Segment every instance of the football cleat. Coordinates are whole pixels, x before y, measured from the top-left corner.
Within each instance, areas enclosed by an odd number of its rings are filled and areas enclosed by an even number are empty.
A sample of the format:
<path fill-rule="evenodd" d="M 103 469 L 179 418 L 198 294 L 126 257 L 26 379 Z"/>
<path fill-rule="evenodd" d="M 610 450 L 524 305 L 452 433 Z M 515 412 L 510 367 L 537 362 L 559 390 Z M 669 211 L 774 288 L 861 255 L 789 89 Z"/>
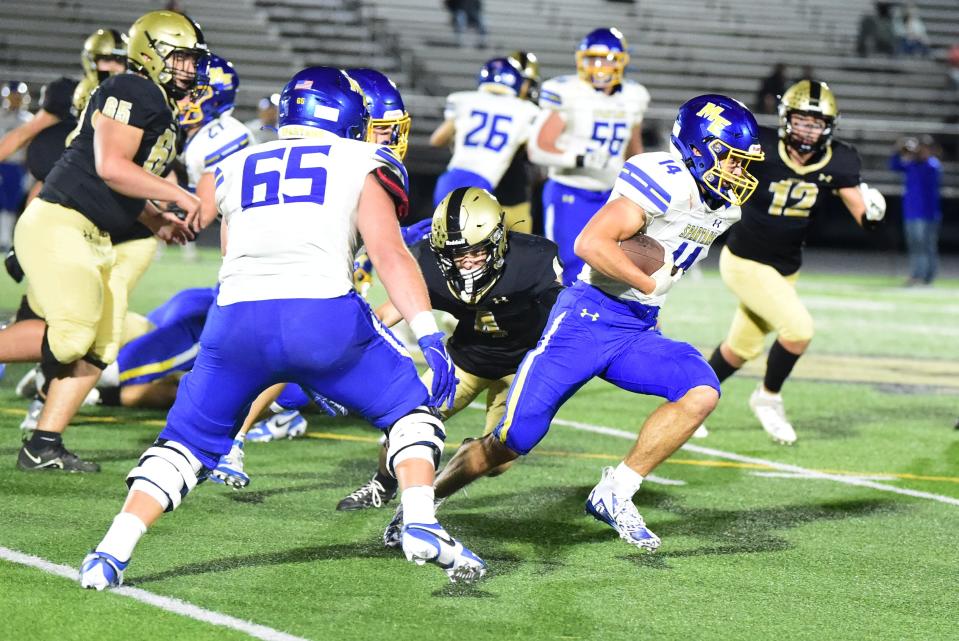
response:
<path fill-rule="evenodd" d="M 444 569 L 452 582 L 460 581 L 470 583 L 483 577 L 486 571 L 486 564 L 471 551 L 449 535 L 439 523 L 426 524 L 420 523 L 410 523 L 403 527 L 401 537 L 403 552 L 408 560 L 418 565 L 432 563 Z"/>
<path fill-rule="evenodd" d="M 699 425 L 692 435 L 692 438 L 704 438 L 708 437 L 709 433 L 707 428 L 704 423 Z"/>
<path fill-rule="evenodd" d="M 256 422 L 246 435 L 246 440 L 252 442 L 268 442 L 281 439 L 292 439 L 303 435 L 307 428 L 307 420 L 296 410 L 285 410 L 269 418 Z"/>
<path fill-rule="evenodd" d="M 68 472 L 100 472 L 100 467 L 97 463 L 83 460 L 65 448 L 62 444 L 52 445 L 34 450 L 29 443 L 24 443 L 19 452 L 17 463 L 17 468 L 24 471 L 51 470 L 60 470 Z"/>
<path fill-rule="evenodd" d="M 84 558 L 80 570 L 80 583 L 82 588 L 101 591 L 108 587 L 119 587 L 123 582 L 123 573 L 130 561 L 124 562 L 120 561 L 111 555 L 104 552 L 93 551 Z"/>
<path fill-rule="evenodd" d="M 31 398 L 35 397 L 37 393 L 43 385 L 44 379 L 39 364 L 25 373 L 17 384 L 15 390 L 17 395 L 23 398 Z"/>
<path fill-rule="evenodd" d="M 38 419 L 44 407 L 44 401 L 38 397 L 34 397 L 27 409 L 27 412 L 20 425 L 21 430 L 28 432 L 36 430 Z"/>
<path fill-rule="evenodd" d="M 761 384 L 750 396 L 749 405 L 765 431 L 769 434 L 774 441 L 781 444 L 790 445 L 794 444 L 797 439 L 796 432 L 785 416 L 783 399 L 781 395 L 764 393 Z"/>
<path fill-rule="evenodd" d="M 244 461 L 243 440 L 235 439 L 229 453 L 221 456 L 217 465 L 209 474 L 209 479 L 214 482 L 228 485 L 234 489 L 240 489 L 250 484 L 250 478 L 244 471 Z"/>
<path fill-rule="evenodd" d="M 603 472 L 601 480 L 592 490 L 586 502 L 586 513 L 616 530 L 624 541 L 643 550 L 654 552 L 661 544 L 660 538 L 648 529 L 642 517 L 630 498 L 615 497 L 612 490 L 612 483 L 613 467 L 605 467 Z"/>
<path fill-rule="evenodd" d="M 384 487 L 375 477 L 340 501 L 335 508 L 339 511 L 347 511 L 381 507 L 395 498 L 397 491 L 395 487 L 388 491 Z"/>
<path fill-rule="evenodd" d="M 395 512 L 390 522 L 385 529 L 383 536 L 384 546 L 388 548 L 396 549 L 401 547 L 402 543 L 403 523 L 403 507 L 401 502 L 397 507 Z"/>

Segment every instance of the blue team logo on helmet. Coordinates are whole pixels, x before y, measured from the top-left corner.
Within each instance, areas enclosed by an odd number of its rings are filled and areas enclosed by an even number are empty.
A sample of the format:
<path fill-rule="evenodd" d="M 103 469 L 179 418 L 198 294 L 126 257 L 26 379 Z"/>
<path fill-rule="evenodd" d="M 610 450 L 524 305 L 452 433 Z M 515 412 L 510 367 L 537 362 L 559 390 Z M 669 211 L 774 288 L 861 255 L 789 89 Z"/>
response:
<path fill-rule="evenodd" d="M 484 64 L 477 76 L 477 82 L 480 89 L 497 93 L 507 93 L 518 97 L 526 80 L 523 70 L 513 58 L 494 58 Z"/>
<path fill-rule="evenodd" d="M 742 205 L 748 200 L 758 185 L 758 180 L 747 171 L 750 161 L 764 161 L 764 155 L 758 139 L 758 125 L 752 113 L 739 101 L 717 94 L 708 94 L 693 98 L 681 106 L 672 131 L 671 142 L 698 183 L 708 191 L 735 205 Z"/>
<path fill-rule="evenodd" d="M 629 58 L 626 41 L 622 33 L 617 28 L 598 28 L 586 35 L 580 43 L 576 53 L 576 62 L 579 77 L 588 82 L 598 89 L 603 89 L 621 84 Z"/>
<path fill-rule="evenodd" d="M 314 136 L 318 130 L 328 131 L 340 137 L 356 140 L 364 140 L 370 118 L 364 96 L 356 82 L 339 69 L 328 67 L 309 67 L 297 73 L 281 91 L 278 118 L 279 138 L 298 138 Z"/>
<path fill-rule="evenodd" d="M 406 156 L 411 123 L 411 118 L 405 107 L 400 93 L 395 84 L 384 74 L 376 70 L 367 68 L 347 69 L 347 75 L 357 82 L 365 97 L 367 109 L 371 115 L 365 140 L 372 143 L 388 145 L 401 160 Z"/>
<path fill-rule="evenodd" d="M 189 103 L 182 109 L 179 119 L 181 125 L 190 125 L 205 124 L 233 110 L 239 83 L 239 78 L 232 63 L 214 54 L 207 54 L 198 62 L 196 86 L 191 95 Z"/>

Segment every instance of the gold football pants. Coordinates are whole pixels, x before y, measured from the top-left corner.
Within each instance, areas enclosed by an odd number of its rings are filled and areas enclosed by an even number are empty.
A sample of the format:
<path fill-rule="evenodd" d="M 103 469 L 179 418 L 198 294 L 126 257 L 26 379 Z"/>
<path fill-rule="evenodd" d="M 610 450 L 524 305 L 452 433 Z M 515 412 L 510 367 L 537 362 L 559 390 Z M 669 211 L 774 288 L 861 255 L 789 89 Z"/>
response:
<path fill-rule="evenodd" d="M 723 281 L 740 301 L 726 339 L 727 346 L 739 357 L 749 361 L 763 353 L 765 335 L 775 331 L 780 338 L 793 342 L 811 341 L 814 331 L 812 317 L 799 298 L 795 286 L 799 272 L 784 277 L 774 268 L 759 262 L 738 257 L 725 246 L 720 255 L 720 273 Z"/>
<path fill-rule="evenodd" d="M 508 390 L 513 379 L 513 374 L 497 379 L 488 379 L 479 377 L 464 371 L 460 367 L 455 367 L 455 372 L 459 381 L 456 390 L 453 407 L 449 409 L 445 407 L 439 409 L 444 420 L 452 417 L 476 399 L 483 391 L 487 391 L 486 408 L 486 420 L 483 435 L 491 433 L 502 417 L 505 411 Z M 433 375 L 432 370 L 427 369 L 421 377 L 422 382 L 430 389 Z"/>
<path fill-rule="evenodd" d="M 52 355 L 61 363 L 72 363 L 88 355 L 107 364 L 115 360 L 118 351 L 123 320 L 127 305 L 126 285 L 113 273 L 115 254 L 109 235 L 77 211 L 36 198 L 27 207 L 16 226 L 14 242 L 18 258 L 31 285 L 33 297 L 48 326 L 47 339 Z"/>

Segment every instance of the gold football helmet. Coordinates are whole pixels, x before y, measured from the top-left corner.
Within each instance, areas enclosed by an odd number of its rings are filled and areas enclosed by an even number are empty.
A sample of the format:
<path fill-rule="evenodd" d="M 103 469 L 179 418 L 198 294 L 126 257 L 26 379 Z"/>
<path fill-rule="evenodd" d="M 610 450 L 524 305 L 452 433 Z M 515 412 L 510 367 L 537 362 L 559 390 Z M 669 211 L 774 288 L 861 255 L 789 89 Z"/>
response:
<path fill-rule="evenodd" d="M 110 58 L 115 59 L 125 65 L 127 60 L 127 51 L 126 36 L 115 29 L 98 29 L 85 40 L 81 54 L 81 62 L 85 77 L 95 79 L 97 84 L 107 78 L 111 73 L 104 71 L 99 71 L 97 67 L 97 60 L 103 58 Z"/>
<path fill-rule="evenodd" d="M 527 99 L 534 103 L 538 103 L 540 78 L 540 74 L 538 58 L 534 53 L 520 50 L 508 53 L 507 58 L 513 60 L 523 72 L 523 77 L 528 81 L 525 91 L 521 91 L 519 97 Z"/>
<path fill-rule="evenodd" d="M 787 144 L 801 153 L 807 153 L 819 150 L 829 143 L 836 123 L 840 117 L 835 95 L 824 81 L 801 80 L 787 89 L 781 97 L 778 108 L 780 127 L 780 138 Z M 800 138 L 794 130 L 790 119 L 793 114 L 811 116 L 825 121 L 825 127 L 815 142 L 809 143 Z"/>
<path fill-rule="evenodd" d="M 493 287 L 504 270 L 507 241 L 504 223 L 505 212 L 495 197 L 484 189 L 472 187 L 461 187 L 450 192 L 438 205 L 433 216 L 429 241 L 451 293 L 464 303 L 475 306 Z M 478 267 L 466 264 L 482 260 Z"/>
<path fill-rule="evenodd" d="M 174 100 L 180 100 L 191 91 L 196 82 L 196 67 L 200 57 L 208 52 L 201 29 L 196 23 L 185 15 L 168 11 L 153 11 L 139 18 L 130 28 L 128 43 L 128 66 L 133 70 L 145 75 L 165 90 L 168 96 Z M 192 65 L 185 60 L 192 59 Z"/>

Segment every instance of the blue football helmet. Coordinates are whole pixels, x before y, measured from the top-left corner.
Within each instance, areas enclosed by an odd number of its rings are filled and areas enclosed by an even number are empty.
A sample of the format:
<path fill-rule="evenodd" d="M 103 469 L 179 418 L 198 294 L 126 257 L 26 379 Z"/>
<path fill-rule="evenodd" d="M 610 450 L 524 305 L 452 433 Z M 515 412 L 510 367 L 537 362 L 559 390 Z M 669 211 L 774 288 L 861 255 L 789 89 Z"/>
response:
<path fill-rule="evenodd" d="M 523 70 L 516 61 L 510 58 L 495 58 L 486 62 L 478 73 L 477 80 L 479 89 L 496 93 L 505 93 L 515 96 L 519 96 L 525 81 Z"/>
<path fill-rule="evenodd" d="M 621 84 L 630 58 L 627 48 L 627 44 L 621 31 L 615 28 L 598 28 L 586 35 L 580 43 L 576 53 L 576 61 L 578 74 L 580 78 L 590 83 L 597 89 L 603 89 Z"/>
<path fill-rule="evenodd" d="M 183 109 L 179 117 L 180 124 L 184 126 L 205 124 L 232 111 L 235 105 L 236 94 L 239 84 L 239 78 L 232 63 L 214 54 L 207 54 L 199 61 L 197 71 L 197 84 L 192 93 L 189 102 Z"/>
<path fill-rule="evenodd" d="M 356 140 L 365 140 L 370 118 L 363 94 L 357 82 L 340 69 L 329 67 L 309 67 L 295 74 L 282 90 L 280 96 L 278 119 L 279 138 L 301 138 L 313 136 L 319 130 L 331 132 L 339 137 Z"/>
<path fill-rule="evenodd" d="M 737 206 L 744 204 L 758 187 L 758 180 L 747 172 L 750 161 L 764 161 L 764 154 L 759 142 L 759 128 L 754 116 L 741 102 L 719 94 L 706 94 L 694 98 L 681 105 L 672 131 L 671 142 L 698 184 L 709 194 L 713 194 Z M 739 163 L 726 163 L 729 158 Z M 735 173 L 741 167 L 741 173 Z"/>
<path fill-rule="evenodd" d="M 394 82 L 381 72 L 368 68 L 347 69 L 347 75 L 357 82 L 365 97 L 370 119 L 365 141 L 389 146 L 401 160 L 406 156 L 411 125 L 411 118 L 405 107 L 400 93 Z M 383 141 L 384 127 L 390 127 L 389 140 Z"/>

